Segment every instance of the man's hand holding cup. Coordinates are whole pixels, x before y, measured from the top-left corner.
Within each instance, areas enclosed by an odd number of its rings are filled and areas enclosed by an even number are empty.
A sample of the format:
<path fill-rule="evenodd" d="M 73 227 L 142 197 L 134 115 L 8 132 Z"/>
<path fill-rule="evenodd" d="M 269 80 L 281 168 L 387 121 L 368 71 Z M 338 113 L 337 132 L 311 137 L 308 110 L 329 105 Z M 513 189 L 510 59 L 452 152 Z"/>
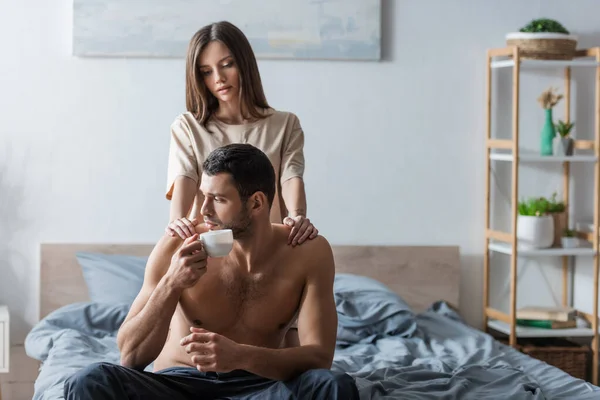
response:
<path fill-rule="evenodd" d="M 206 272 L 207 260 L 207 254 L 204 248 L 202 241 L 198 240 L 198 235 L 197 233 L 186 239 L 181 247 L 176 251 L 171 260 L 171 263 L 167 274 L 171 280 L 172 284 L 175 289 L 182 290 L 194 286 L 200 278 Z"/>

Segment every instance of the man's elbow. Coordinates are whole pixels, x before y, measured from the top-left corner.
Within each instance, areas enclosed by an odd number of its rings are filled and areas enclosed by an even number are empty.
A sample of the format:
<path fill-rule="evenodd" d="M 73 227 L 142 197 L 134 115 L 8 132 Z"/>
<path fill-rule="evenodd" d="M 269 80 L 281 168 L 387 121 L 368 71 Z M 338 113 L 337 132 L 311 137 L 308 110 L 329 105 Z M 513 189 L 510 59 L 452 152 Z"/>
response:
<path fill-rule="evenodd" d="M 314 364 L 313 369 L 330 369 L 332 365 L 333 361 L 333 352 L 328 349 L 319 349 L 319 351 L 315 352 L 315 357 L 313 361 Z"/>
<path fill-rule="evenodd" d="M 121 354 L 120 359 L 120 365 L 129 368 L 134 368 L 135 370 L 135 359 L 129 354 Z"/>
<path fill-rule="evenodd" d="M 120 354 L 120 365 L 130 368 L 134 368 L 136 364 L 136 356 L 133 351 L 129 350 L 129 349 L 123 341 L 122 339 L 118 341 L 118 346 Z"/>
<path fill-rule="evenodd" d="M 149 364 L 144 364 L 140 359 L 139 355 L 135 350 L 130 348 L 126 342 L 122 337 L 118 337 L 118 346 L 120 354 L 120 365 L 129 368 L 141 370 L 145 368 Z"/>
<path fill-rule="evenodd" d="M 131 352 L 121 353 L 120 360 L 120 364 L 121 366 L 137 370 L 144 370 L 149 363 L 142 360 L 135 354 Z"/>

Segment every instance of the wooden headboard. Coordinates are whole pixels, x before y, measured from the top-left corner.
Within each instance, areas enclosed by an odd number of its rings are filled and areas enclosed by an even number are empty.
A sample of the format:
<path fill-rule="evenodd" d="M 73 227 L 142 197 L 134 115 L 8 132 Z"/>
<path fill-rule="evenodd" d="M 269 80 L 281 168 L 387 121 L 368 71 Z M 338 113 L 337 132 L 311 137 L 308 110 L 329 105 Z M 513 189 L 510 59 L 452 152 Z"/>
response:
<path fill-rule="evenodd" d="M 333 246 L 337 272 L 362 275 L 376 279 L 385 284 L 401 296 L 415 311 L 420 312 L 437 300 L 445 300 L 457 308 L 459 303 L 460 269 L 460 256 L 458 247 L 452 246 Z M 110 254 L 121 254 L 137 256 L 148 256 L 153 248 L 152 244 L 41 244 L 40 318 L 61 307 L 74 302 L 90 301 L 81 270 L 75 256 L 80 251 Z"/>

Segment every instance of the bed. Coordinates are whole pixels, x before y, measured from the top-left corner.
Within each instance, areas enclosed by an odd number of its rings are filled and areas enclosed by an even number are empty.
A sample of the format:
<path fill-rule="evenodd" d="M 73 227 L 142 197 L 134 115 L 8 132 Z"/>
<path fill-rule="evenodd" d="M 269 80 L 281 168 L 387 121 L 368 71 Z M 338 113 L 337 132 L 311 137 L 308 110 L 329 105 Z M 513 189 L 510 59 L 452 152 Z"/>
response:
<path fill-rule="evenodd" d="M 467 325 L 456 310 L 459 303 L 460 269 L 459 248 L 452 246 L 333 246 L 337 272 L 334 290 L 338 309 L 338 341 L 332 369 L 346 372 L 355 378 L 361 400 L 382 399 L 600 399 L 600 388 L 523 354 L 495 340 L 487 334 Z M 25 346 L 28 356 L 40 362 L 33 400 L 61 400 L 64 380 L 83 366 L 100 361 L 119 363 L 116 332 L 128 310 L 128 297 L 139 282 L 145 258 L 153 247 L 146 244 L 41 244 L 40 320 L 27 335 Z M 113 276 L 112 281 L 106 281 L 106 276 Z"/>

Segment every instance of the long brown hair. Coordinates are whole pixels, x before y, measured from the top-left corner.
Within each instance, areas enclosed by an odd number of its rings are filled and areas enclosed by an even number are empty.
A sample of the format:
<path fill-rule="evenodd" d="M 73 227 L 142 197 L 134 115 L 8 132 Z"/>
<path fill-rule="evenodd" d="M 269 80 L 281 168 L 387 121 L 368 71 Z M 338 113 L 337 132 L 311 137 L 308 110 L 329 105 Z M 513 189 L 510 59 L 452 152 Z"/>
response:
<path fill-rule="evenodd" d="M 194 34 L 189 43 L 186 59 L 186 107 L 205 128 L 209 119 L 218 108 L 218 101 L 205 85 L 199 66 L 199 60 L 202 50 L 212 41 L 219 40 L 229 48 L 238 67 L 240 92 L 240 103 L 242 116 L 247 119 L 265 117 L 260 111 L 269 108 L 263 89 L 256 59 L 250 43 L 241 30 L 231 23 L 226 21 L 221 21 L 204 26 Z"/>

